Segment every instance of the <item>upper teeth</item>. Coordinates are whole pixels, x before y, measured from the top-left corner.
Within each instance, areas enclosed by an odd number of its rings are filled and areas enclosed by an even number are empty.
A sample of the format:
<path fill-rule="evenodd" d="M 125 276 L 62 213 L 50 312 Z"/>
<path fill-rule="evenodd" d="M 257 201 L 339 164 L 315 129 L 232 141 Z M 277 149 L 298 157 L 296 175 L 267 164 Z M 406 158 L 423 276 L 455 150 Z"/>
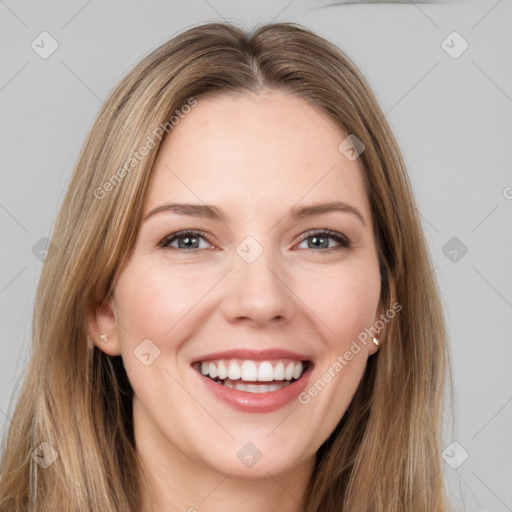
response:
<path fill-rule="evenodd" d="M 287 360 L 273 361 L 233 360 L 217 360 L 215 361 L 205 361 L 201 362 L 201 373 L 214 379 L 218 377 L 221 380 L 228 378 L 232 380 L 255 381 L 269 382 L 275 380 L 288 380 L 300 378 L 303 372 L 303 365 L 301 361 L 291 361 Z"/>

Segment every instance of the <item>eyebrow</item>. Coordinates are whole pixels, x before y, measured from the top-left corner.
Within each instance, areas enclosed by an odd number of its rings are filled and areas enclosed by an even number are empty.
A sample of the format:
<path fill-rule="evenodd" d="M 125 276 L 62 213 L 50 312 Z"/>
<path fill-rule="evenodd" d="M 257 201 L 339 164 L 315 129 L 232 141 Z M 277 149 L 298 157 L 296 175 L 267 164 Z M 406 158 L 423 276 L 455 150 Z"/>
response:
<path fill-rule="evenodd" d="M 215 206 L 203 204 L 175 203 L 166 203 L 154 208 L 144 217 L 144 221 L 161 212 L 169 212 L 181 215 L 208 218 L 214 220 L 225 222 L 226 217 L 222 210 Z M 334 212 L 350 213 L 356 216 L 365 227 L 366 223 L 364 217 L 355 207 L 340 201 L 321 203 L 300 207 L 295 206 L 291 208 L 287 215 L 290 219 L 297 219 L 297 220 Z"/>

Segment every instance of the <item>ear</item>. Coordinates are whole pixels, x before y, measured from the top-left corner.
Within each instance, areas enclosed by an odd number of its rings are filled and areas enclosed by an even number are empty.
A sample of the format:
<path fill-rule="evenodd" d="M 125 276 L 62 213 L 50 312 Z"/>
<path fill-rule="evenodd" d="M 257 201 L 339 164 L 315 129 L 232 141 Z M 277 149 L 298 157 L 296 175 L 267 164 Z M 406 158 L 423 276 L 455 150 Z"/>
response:
<path fill-rule="evenodd" d="M 374 320 L 374 326 L 378 331 L 374 336 L 380 346 L 376 346 L 373 340 L 369 344 L 369 354 L 372 355 L 378 351 L 381 346 L 385 343 L 387 328 L 387 324 L 389 320 L 385 312 L 379 307 Z"/>
<path fill-rule="evenodd" d="M 110 298 L 101 304 L 95 303 L 89 314 L 88 327 L 89 337 L 91 342 L 108 355 L 115 356 L 121 354 L 121 346 L 119 338 L 119 330 L 115 315 L 115 306 L 114 299 Z"/>

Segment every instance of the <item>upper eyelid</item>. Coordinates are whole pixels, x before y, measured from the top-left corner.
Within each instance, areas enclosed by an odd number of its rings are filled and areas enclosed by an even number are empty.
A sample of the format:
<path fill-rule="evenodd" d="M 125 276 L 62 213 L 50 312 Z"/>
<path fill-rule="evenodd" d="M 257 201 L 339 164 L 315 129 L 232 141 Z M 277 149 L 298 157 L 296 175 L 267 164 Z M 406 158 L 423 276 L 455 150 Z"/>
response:
<path fill-rule="evenodd" d="M 348 243 L 351 240 L 343 233 L 334 230 L 328 229 L 323 229 L 320 228 L 308 230 L 304 233 L 300 235 L 300 242 L 312 236 L 319 235 L 323 235 L 329 237 L 339 237 L 345 239 Z"/>

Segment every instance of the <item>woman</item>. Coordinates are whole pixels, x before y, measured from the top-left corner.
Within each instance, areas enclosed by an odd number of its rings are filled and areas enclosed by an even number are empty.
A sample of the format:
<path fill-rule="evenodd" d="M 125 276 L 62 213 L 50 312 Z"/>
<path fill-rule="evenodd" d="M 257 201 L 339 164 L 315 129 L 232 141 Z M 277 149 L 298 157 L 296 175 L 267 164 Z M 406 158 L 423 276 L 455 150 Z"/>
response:
<path fill-rule="evenodd" d="M 81 153 L 58 218 L 39 285 L 33 329 L 33 353 L 6 440 L 0 470 L 0 511 L 286 510 L 291 511 L 446 511 L 440 460 L 440 419 L 446 360 L 445 327 L 437 289 L 407 174 L 397 144 L 367 83 L 347 57 L 330 43 L 296 24 L 267 24 L 248 34 L 229 24 L 212 23 L 188 29 L 157 49 L 124 78 L 105 103 Z"/>

